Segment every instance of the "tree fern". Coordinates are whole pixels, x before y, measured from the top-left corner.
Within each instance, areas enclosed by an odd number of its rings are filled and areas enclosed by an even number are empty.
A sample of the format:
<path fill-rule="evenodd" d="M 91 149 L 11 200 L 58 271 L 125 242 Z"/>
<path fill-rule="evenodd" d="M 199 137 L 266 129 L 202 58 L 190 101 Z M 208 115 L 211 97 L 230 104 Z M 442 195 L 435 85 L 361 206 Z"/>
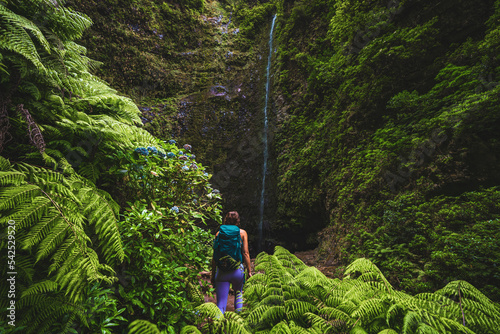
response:
<path fill-rule="evenodd" d="M 195 326 L 189 325 L 184 327 L 183 327 L 180 333 L 181 334 L 202 334 Z"/>
<path fill-rule="evenodd" d="M 300 261 L 295 260 L 293 254 L 278 246 L 274 255 L 260 253 L 256 259 L 256 269 L 262 271 L 247 281 L 244 294 L 247 307 L 242 314 L 245 324 L 256 333 L 354 333 L 365 334 L 378 333 L 382 334 L 407 333 L 463 333 L 474 334 L 494 332 L 500 327 L 498 313 L 498 307 L 467 282 L 452 282 L 435 293 L 428 293 L 411 296 L 403 292 L 394 290 L 377 267 L 367 259 L 360 259 L 352 263 L 343 280 L 327 278 L 316 269 L 300 265 Z M 217 316 L 215 304 L 204 304 L 213 309 L 212 317 Z M 220 324 L 210 328 L 223 328 Z M 199 319 L 207 319 L 206 314 Z"/>
<path fill-rule="evenodd" d="M 32 63 L 37 70 L 45 74 L 47 70 L 42 62 L 36 46 L 27 31 L 27 30 L 31 32 L 33 36 L 37 37 L 39 41 L 46 51 L 51 52 L 47 41 L 37 26 L 24 17 L 13 12 L 2 4 L 0 4 L 0 48 L 8 50 L 19 54 Z"/>
<path fill-rule="evenodd" d="M 16 228 L 17 255 L 27 266 L 23 273 L 20 269 L 20 281 L 31 282 L 21 289 L 19 307 L 22 312 L 21 322 L 41 324 L 30 328 L 34 330 L 40 328 L 49 328 L 51 323 L 63 314 L 71 314 L 85 324 L 85 313 L 78 308 L 78 303 L 82 298 L 83 287 L 96 280 L 112 283 L 115 279 L 114 272 L 110 266 L 100 262 L 98 254 L 90 245 L 89 228 L 93 228 L 93 237 L 100 242 L 99 247 L 105 261 L 109 263 L 117 263 L 123 259 L 123 252 L 120 238 L 116 225 L 117 206 L 108 195 L 77 177 L 66 178 L 60 173 L 25 164 L 10 167 L 4 158 L 0 158 L 3 170 L 0 179 L 0 196 L 1 200 L 0 215 L 0 224 L 5 227 L 9 220 L 14 220 Z M 32 275 L 36 269 L 37 273 L 36 278 Z M 2 252 L 4 258 L 8 252 Z"/>
<path fill-rule="evenodd" d="M 136 320 L 129 324 L 129 334 L 160 334 L 167 333 L 164 331 L 160 331 L 157 326 L 147 321 L 143 320 Z M 189 329 L 184 332 L 187 333 L 195 333 L 197 332 L 189 331 Z"/>

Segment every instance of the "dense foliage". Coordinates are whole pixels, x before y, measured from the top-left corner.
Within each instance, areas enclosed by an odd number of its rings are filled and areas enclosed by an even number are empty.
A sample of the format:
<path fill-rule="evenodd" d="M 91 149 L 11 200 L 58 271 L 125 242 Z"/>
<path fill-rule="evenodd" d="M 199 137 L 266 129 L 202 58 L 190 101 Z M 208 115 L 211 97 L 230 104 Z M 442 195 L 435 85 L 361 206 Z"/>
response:
<path fill-rule="evenodd" d="M 499 299 L 498 277 L 494 263 L 498 261 L 499 242 L 487 239 L 498 235 L 498 195 L 499 117 L 500 65 L 499 61 L 500 1 L 485 1 L 477 6 L 465 1 L 409 1 L 320 0 L 287 2 L 279 13 L 277 65 L 275 84 L 278 130 L 274 146 L 278 165 L 278 221 L 274 224 L 276 233 L 284 233 L 288 230 L 303 231 L 303 226 L 330 226 L 322 232 L 318 258 L 327 263 L 346 264 L 363 255 L 372 259 L 396 285 L 417 292 L 442 287 L 449 280 L 466 279 Z M 486 256 L 483 246 L 491 247 L 492 252 Z"/>
<path fill-rule="evenodd" d="M 0 261 L 16 272 L 16 328 L 0 318 L 2 331 L 29 333 L 116 333 L 224 331 L 299 332 L 305 331 L 370 333 L 454 331 L 485 332 L 498 327 L 498 307 L 470 285 L 474 285 L 493 300 L 500 300 L 498 261 L 500 257 L 500 179 L 497 172 L 499 150 L 500 0 L 478 2 L 413 0 L 390 1 L 376 0 L 218 1 L 186 0 L 175 2 L 138 1 L 8 0 L 0 3 Z M 205 228 L 221 223 L 221 194 L 213 186 L 203 164 L 215 169 L 213 179 L 232 208 L 242 212 L 243 221 L 251 224 L 256 216 L 261 174 L 261 107 L 269 22 L 275 12 L 277 19 L 273 72 L 273 96 L 270 140 L 273 144 L 264 228 L 274 233 L 267 241 L 297 248 L 317 246 L 316 233 L 322 229 L 317 258 L 327 264 L 348 265 L 344 280 L 329 280 L 279 247 L 273 256 L 260 254 L 257 267 L 264 272 L 248 281 L 246 312 L 221 316 L 213 304 L 202 304 L 197 273 L 209 267 L 210 235 Z M 7 296 L 14 284 L 0 285 L 0 294 Z M 2 296 L 0 307 L 4 312 L 10 301 Z M 245 226 L 252 236 L 257 226 Z M 6 270 L 0 276 L 4 283 L 9 277 Z M 115 88 L 131 96 L 120 96 Z"/>
<path fill-rule="evenodd" d="M 198 324 L 184 327 L 182 333 L 348 333 L 370 334 L 417 333 L 482 333 L 495 332 L 499 326 L 500 308 L 475 288 L 465 281 L 453 281 L 434 293 L 422 293 L 414 296 L 395 290 L 377 267 L 367 259 L 359 258 L 347 267 L 343 280 L 327 278 L 314 267 L 309 267 L 284 248 L 277 247 L 273 255 L 260 253 L 256 260 L 256 270 L 261 271 L 249 279 L 244 295 L 247 306 L 240 314 L 229 312 L 222 314 L 214 303 L 203 304 L 197 308 L 199 313 Z"/>
<path fill-rule="evenodd" d="M 0 274 L 3 281 L 11 284 L 1 284 L 0 309 L 13 317 L 0 319 L 1 332 L 46 333 L 119 333 L 128 331 L 128 323 L 138 318 L 154 321 L 172 333 L 193 316 L 189 309 L 201 303 L 197 272 L 209 266 L 209 234 L 202 226 L 220 224 L 220 193 L 209 185 L 210 174 L 197 162 L 189 144 L 180 150 L 174 142 L 166 144 L 140 128 L 139 108 L 130 99 L 119 95 L 92 72 L 98 64 L 85 56 L 86 49 L 75 42 L 91 24 L 89 17 L 66 7 L 61 1 L 25 0 L 0 3 L 0 178 L 0 224 L 2 232 L 0 261 L 10 266 Z"/>

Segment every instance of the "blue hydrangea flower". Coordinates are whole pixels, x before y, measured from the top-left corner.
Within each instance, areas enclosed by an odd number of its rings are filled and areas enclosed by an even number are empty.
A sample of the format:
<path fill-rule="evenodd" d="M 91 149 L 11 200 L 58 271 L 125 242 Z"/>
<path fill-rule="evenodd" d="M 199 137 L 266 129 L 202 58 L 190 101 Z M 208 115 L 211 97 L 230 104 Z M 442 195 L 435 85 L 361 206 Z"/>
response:
<path fill-rule="evenodd" d="M 160 157 L 161 158 L 165 158 L 166 156 L 163 152 L 159 151 L 158 153 Z"/>
<path fill-rule="evenodd" d="M 194 160 L 196 157 L 194 154 L 190 156 L 190 159 Z"/>
<path fill-rule="evenodd" d="M 212 193 L 213 192 L 214 194 L 218 194 L 221 192 L 217 189 L 213 189 Z"/>
<path fill-rule="evenodd" d="M 176 213 L 179 213 L 179 208 L 177 206 L 173 206 L 170 210 Z"/>
<path fill-rule="evenodd" d="M 206 177 L 207 177 L 210 175 L 206 172 L 205 171 L 203 175 Z"/>
<path fill-rule="evenodd" d="M 148 156 L 149 155 L 149 151 L 145 148 L 143 147 L 139 147 L 134 150 L 134 151 L 145 156 Z"/>
<path fill-rule="evenodd" d="M 169 139 L 169 144 L 176 144 L 176 141 L 172 139 L 170 141 Z"/>
<path fill-rule="evenodd" d="M 178 151 L 179 156 L 180 155 L 184 155 L 183 151 Z"/>
<path fill-rule="evenodd" d="M 172 158 L 176 156 L 175 153 L 171 152 L 168 152 L 167 155 L 168 158 Z"/>
<path fill-rule="evenodd" d="M 182 168 L 182 170 L 187 171 L 189 170 L 189 167 L 184 165 Z"/>
<path fill-rule="evenodd" d="M 183 155 L 178 157 L 180 158 L 179 159 L 184 161 L 188 160 L 188 157 Z"/>
<path fill-rule="evenodd" d="M 182 147 L 186 150 L 189 151 L 192 149 L 192 146 L 188 144 L 186 144 Z"/>
<path fill-rule="evenodd" d="M 154 154 L 158 154 L 158 151 L 156 147 L 150 147 L 152 146 L 148 147 L 147 146 L 147 150 L 152 152 Z"/>
<path fill-rule="evenodd" d="M 192 163 L 190 167 L 195 170 L 199 168 L 198 167 L 197 165 L 193 163 L 193 165 Z"/>

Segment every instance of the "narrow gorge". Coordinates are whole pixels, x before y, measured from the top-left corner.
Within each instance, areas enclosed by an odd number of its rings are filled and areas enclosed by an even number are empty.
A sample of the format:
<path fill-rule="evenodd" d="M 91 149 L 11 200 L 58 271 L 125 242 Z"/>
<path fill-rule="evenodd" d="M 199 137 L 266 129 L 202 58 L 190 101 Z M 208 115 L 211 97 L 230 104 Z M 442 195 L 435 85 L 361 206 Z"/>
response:
<path fill-rule="evenodd" d="M 11 333 L 308 333 L 497 333 L 500 326 L 500 175 L 500 0 L 290 0 L 122 0 L 0 0 L 0 260 L 9 269 L 2 272 L 0 332 Z M 230 209 L 239 212 L 256 272 L 244 288 L 245 310 L 223 314 L 204 299 L 215 291 L 206 275 L 211 269 L 213 235 Z"/>

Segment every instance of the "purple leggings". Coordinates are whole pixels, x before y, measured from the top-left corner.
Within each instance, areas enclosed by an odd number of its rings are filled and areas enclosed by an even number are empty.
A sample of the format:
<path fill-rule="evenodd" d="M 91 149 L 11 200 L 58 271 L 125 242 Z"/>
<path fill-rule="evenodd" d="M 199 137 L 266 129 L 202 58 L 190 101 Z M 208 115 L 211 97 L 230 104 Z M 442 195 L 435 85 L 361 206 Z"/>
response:
<path fill-rule="evenodd" d="M 220 310 L 224 313 L 226 309 L 229 292 L 230 284 L 232 284 L 233 289 L 235 292 L 235 311 L 239 312 L 242 308 L 243 304 L 242 292 L 245 278 L 243 266 L 233 271 L 225 272 L 220 272 L 218 268 L 217 269 L 215 280 L 215 284 L 217 301 L 217 305 Z"/>

